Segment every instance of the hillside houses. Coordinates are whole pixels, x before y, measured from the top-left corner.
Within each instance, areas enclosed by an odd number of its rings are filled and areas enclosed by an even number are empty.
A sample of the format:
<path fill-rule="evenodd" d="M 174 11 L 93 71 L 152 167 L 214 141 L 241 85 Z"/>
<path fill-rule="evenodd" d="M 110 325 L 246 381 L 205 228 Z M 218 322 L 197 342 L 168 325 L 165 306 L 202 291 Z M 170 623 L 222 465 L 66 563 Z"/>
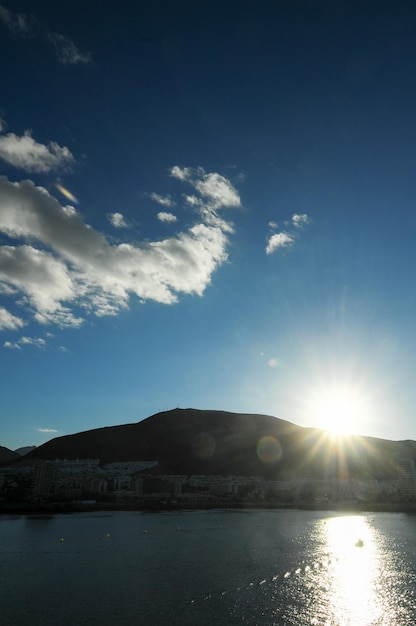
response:
<path fill-rule="evenodd" d="M 359 480 L 355 478 L 340 478 L 334 477 L 322 479 L 300 478 L 287 478 L 283 480 L 268 480 L 263 477 L 253 476 L 187 475 L 161 474 L 156 461 L 115 462 L 101 465 L 99 459 L 58 459 L 40 462 L 32 466 L 0 468 L 0 498 L 4 501 L 25 501 L 34 503 L 69 502 L 84 500 L 121 505 L 143 506 L 148 505 L 197 506 L 210 506 L 232 504 L 289 504 L 303 503 L 327 505 L 331 503 L 411 502 L 416 500 L 416 479 L 415 462 L 411 459 L 401 459 L 398 463 L 398 478 L 394 480 Z"/>

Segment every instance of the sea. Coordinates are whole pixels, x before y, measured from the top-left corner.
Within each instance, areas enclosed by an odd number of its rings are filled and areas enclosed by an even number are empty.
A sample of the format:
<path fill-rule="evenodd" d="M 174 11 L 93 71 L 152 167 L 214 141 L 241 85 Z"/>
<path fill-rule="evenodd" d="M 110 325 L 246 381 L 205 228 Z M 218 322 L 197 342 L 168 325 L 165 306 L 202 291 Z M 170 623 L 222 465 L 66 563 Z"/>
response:
<path fill-rule="evenodd" d="M 5 626 L 103 626 L 144 625 L 148 626 L 225 625 L 366 626 L 414 626 L 416 622 L 416 515 L 401 513 L 369 513 L 351 514 L 298 510 L 211 510 L 178 512 L 100 512 L 47 515 L 0 515 L 0 625 Z"/>

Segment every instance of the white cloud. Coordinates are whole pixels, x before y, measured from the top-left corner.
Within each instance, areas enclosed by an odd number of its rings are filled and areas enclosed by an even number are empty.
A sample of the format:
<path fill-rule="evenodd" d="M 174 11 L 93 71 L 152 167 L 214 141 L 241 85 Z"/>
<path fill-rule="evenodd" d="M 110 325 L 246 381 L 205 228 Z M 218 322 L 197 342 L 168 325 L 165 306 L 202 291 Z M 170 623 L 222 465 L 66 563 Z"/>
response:
<path fill-rule="evenodd" d="M 23 13 L 13 13 L 1 4 L 0 7 L 0 23 L 3 23 L 15 37 L 40 39 L 53 45 L 58 61 L 65 65 L 81 64 L 91 63 L 91 54 L 88 52 L 81 52 L 80 50 L 71 39 L 61 34 L 51 31 L 38 20 L 34 17 Z"/>
<path fill-rule="evenodd" d="M 20 350 L 22 346 L 26 346 L 31 345 L 36 347 L 41 348 L 45 347 L 46 341 L 42 338 L 38 337 L 34 337 L 22 336 L 18 341 L 13 343 L 9 341 L 4 342 L 4 347 L 14 349 L 18 349 Z"/>
<path fill-rule="evenodd" d="M 116 228 L 123 228 L 128 227 L 128 225 L 124 217 L 121 213 L 116 212 L 114 213 L 109 214 L 108 218 L 112 225 Z"/>
<path fill-rule="evenodd" d="M 154 201 L 161 205 L 169 208 L 175 205 L 175 203 L 170 196 L 171 195 L 163 196 L 162 196 L 154 192 L 150 194 L 150 198 Z"/>
<path fill-rule="evenodd" d="M 38 187 L 31 181 L 11 182 L 5 177 L 0 177 L 0 231 L 8 236 L 13 244 L 0 246 L 0 284 L 5 286 L 17 305 L 30 312 L 37 321 L 44 324 L 54 323 L 60 326 L 80 327 L 86 314 L 92 313 L 98 316 L 114 315 L 127 306 L 132 295 L 143 301 L 148 299 L 167 304 L 176 302 L 180 294 L 202 294 L 210 282 L 214 271 L 226 260 L 229 236 L 233 231 L 232 225 L 217 213 L 222 208 L 241 204 L 237 192 L 227 180 L 221 176 L 189 169 L 190 182 L 202 194 L 201 205 L 196 207 L 196 221 L 189 229 L 174 236 L 154 242 L 111 244 L 107 238 L 84 222 L 80 213 L 74 207 L 64 207 L 42 187 Z"/>
<path fill-rule="evenodd" d="M 171 168 L 170 172 L 171 176 L 179 180 L 190 183 L 203 199 L 210 204 L 211 208 L 228 207 L 237 207 L 241 206 L 240 196 L 229 180 L 217 173 L 206 173 L 203 168 L 191 169 L 193 168 L 181 168 L 176 166 Z M 190 196 L 189 199 L 195 202 L 195 197 Z"/>
<path fill-rule="evenodd" d="M 201 195 L 212 200 L 215 206 L 237 207 L 240 206 L 240 199 L 238 194 L 229 181 L 222 176 L 216 173 L 210 174 L 205 174 L 200 179 L 193 182 L 194 186 Z"/>
<path fill-rule="evenodd" d="M 12 295 L 17 293 L 17 290 L 9 285 L 5 284 L 0 281 L 0 294 L 8 295 Z"/>
<path fill-rule="evenodd" d="M 3 307 L 0 306 L 0 330 L 8 329 L 12 330 L 23 327 L 25 325 L 24 321 L 20 318 L 11 314 L 10 312 Z"/>
<path fill-rule="evenodd" d="M 57 429 L 47 428 L 38 428 L 38 432 L 43 433 L 58 433 L 59 431 Z"/>
<path fill-rule="evenodd" d="M 159 212 L 157 215 L 157 217 L 160 221 L 165 222 L 171 222 L 169 223 L 175 222 L 177 221 L 177 217 L 173 214 L 168 212 Z"/>
<path fill-rule="evenodd" d="M 21 346 L 19 344 L 8 341 L 5 341 L 3 345 L 5 348 L 21 350 Z"/>
<path fill-rule="evenodd" d="M 43 251 L 27 245 L 19 246 L 0 246 L 0 279 L 9 284 L 24 294 L 24 301 L 29 304 L 35 311 L 35 318 L 41 322 L 55 321 L 61 326 L 78 326 L 80 321 L 61 305 L 61 301 L 66 301 L 75 299 L 76 286 L 65 263 L 57 259 L 49 252 Z"/>
<path fill-rule="evenodd" d="M 186 203 L 194 207 L 201 206 L 204 204 L 203 203 L 202 199 L 194 195 L 186 195 L 186 193 L 183 197 Z"/>
<path fill-rule="evenodd" d="M 294 242 L 293 236 L 284 232 L 276 233 L 271 236 L 268 241 L 266 249 L 266 253 L 269 254 L 280 248 L 287 247 L 291 246 Z"/>
<path fill-rule="evenodd" d="M 5 135 L 0 135 L 0 158 L 15 167 L 23 169 L 29 172 L 47 173 L 54 170 L 67 169 L 75 163 L 75 159 L 70 151 L 66 146 L 62 147 L 55 142 L 50 142 L 46 145 L 36 142 L 31 135 L 31 131 L 27 130 L 21 137 L 13 133 L 9 133 Z"/>
<path fill-rule="evenodd" d="M 170 170 L 170 175 L 175 178 L 176 178 L 182 181 L 187 181 L 191 176 L 192 169 L 190 168 L 182 168 L 178 166 L 173 166 Z"/>
<path fill-rule="evenodd" d="M 275 233 L 269 236 L 266 248 L 266 254 L 270 254 L 280 248 L 289 247 L 293 245 L 297 237 L 296 231 L 291 232 L 283 232 Z M 297 229 L 301 229 L 311 221 L 307 214 L 293 214 L 291 219 L 284 222 L 285 226 L 292 226 Z M 268 225 L 272 231 L 278 227 L 277 221 L 270 221 Z"/>
<path fill-rule="evenodd" d="M 19 339 L 18 343 L 22 345 L 32 345 L 38 347 L 43 347 L 46 345 L 46 341 L 42 338 L 40 338 L 30 337 L 24 336 Z"/>
<path fill-rule="evenodd" d="M 306 214 L 293 214 L 292 218 L 292 222 L 295 227 L 300 228 L 309 223 L 310 220 L 308 215 Z"/>

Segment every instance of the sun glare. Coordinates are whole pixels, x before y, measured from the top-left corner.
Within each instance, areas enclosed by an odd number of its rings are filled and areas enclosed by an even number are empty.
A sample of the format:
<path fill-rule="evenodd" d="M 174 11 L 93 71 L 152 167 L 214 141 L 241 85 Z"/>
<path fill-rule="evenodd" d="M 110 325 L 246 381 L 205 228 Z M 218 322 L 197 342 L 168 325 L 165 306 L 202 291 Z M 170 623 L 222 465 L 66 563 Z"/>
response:
<path fill-rule="evenodd" d="M 354 387 L 346 385 L 338 385 L 334 384 L 330 386 L 323 386 L 313 389 L 307 403 L 308 418 L 308 422 L 317 428 L 321 428 L 335 435 L 359 434 L 368 416 L 368 408 L 366 405 L 365 398 Z"/>
<path fill-rule="evenodd" d="M 383 605 L 383 599 L 379 583 L 382 572 L 382 564 L 379 558 L 376 541 L 376 537 L 365 517 L 357 516 L 334 517 L 324 520 L 322 524 L 323 538 L 326 536 L 328 554 L 330 561 L 328 571 L 326 596 L 328 601 L 328 609 L 332 619 L 326 623 L 348 624 L 371 624 L 380 623 L 388 608 Z"/>

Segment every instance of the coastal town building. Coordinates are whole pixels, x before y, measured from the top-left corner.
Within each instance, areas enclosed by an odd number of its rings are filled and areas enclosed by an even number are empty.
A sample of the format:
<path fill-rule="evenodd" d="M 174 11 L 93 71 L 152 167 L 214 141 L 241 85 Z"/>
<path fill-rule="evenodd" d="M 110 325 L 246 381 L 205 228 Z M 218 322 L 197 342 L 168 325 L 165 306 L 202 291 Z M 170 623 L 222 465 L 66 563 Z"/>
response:
<path fill-rule="evenodd" d="M 58 468 L 56 463 L 52 461 L 45 461 L 35 466 L 33 473 L 33 498 L 48 498 L 55 493 Z"/>
<path fill-rule="evenodd" d="M 416 502 L 416 468 L 414 459 L 397 459 L 397 474 L 395 478 L 379 480 L 372 478 L 365 480 L 347 477 L 330 477 L 324 478 L 292 477 L 281 480 L 268 480 L 260 476 L 190 475 L 160 474 L 157 461 L 138 461 L 101 464 L 99 459 L 58 459 L 38 462 L 32 466 L 2 468 L 0 474 L 0 499 L 13 498 L 17 500 L 26 498 L 36 502 L 68 502 L 86 499 L 117 504 L 145 505 L 149 502 L 185 506 L 223 505 L 236 503 L 245 504 L 267 503 L 280 505 L 344 503 L 350 505 L 367 503 Z"/>
<path fill-rule="evenodd" d="M 395 461 L 399 471 L 399 477 L 398 484 L 399 492 L 405 497 L 409 497 L 411 498 L 416 496 L 416 476 L 415 459 L 405 458 Z"/>

